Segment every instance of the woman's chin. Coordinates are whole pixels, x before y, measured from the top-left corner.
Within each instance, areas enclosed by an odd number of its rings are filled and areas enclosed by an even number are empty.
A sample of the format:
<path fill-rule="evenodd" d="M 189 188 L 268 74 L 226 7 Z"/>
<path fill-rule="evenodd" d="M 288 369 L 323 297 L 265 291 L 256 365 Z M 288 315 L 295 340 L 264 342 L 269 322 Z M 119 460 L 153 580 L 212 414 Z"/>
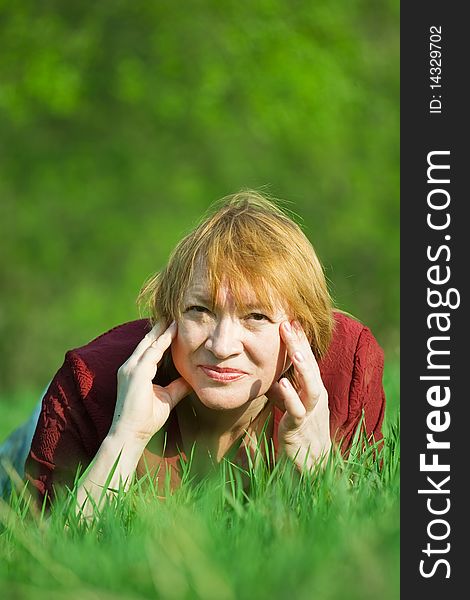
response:
<path fill-rule="evenodd" d="M 226 411 L 238 409 L 248 406 L 250 403 L 264 393 L 263 390 L 265 386 L 261 380 L 257 378 L 244 378 L 231 382 L 224 382 L 207 381 L 206 378 L 196 377 L 185 377 L 193 391 L 192 396 L 202 405 L 208 409 L 216 411 Z"/>
<path fill-rule="evenodd" d="M 250 397 L 246 394 L 239 394 L 227 393 L 227 391 L 214 393 L 214 390 L 207 391 L 203 389 L 196 392 L 197 398 L 202 405 L 211 410 L 218 411 L 231 410 L 239 408 L 245 405 L 251 401 Z"/>
<path fill-rule="evenodd" d="M 257 392 L 259 388 L 258 386 L 242 386 L 235 383 L 220 386 L 206 385 L 197 385 L 195 381 L 193 387 L 193 396 L 196 396 L 198 402 L 208 409 L 216 411 L 222 411 L 238 409 L 247 405 L 259 395 Z"/>

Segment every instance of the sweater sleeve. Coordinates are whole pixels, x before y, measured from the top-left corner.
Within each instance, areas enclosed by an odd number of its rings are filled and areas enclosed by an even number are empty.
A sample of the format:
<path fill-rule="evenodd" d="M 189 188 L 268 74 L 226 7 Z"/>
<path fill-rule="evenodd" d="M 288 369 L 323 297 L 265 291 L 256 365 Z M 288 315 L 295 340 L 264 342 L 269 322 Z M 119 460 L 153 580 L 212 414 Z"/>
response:
<path fill-rule="evenodd" d="M 66 353 L 64 363 L 51 382 L 43 398 L 39 419 L 25 466 L 25 476 L 37 497 L 38 502 L 42 503 L 46 495 L 50 501 L 55 495 L 54 487 L 72 486 L 78 466 L 86 467 L 92 459 L 96 450 L 95 429 L 82 401 L 90 386 L 91 377 L 81 359 L 72 350 Z"/>
<path fill-rule="evenodd" d="M 378 441 L 382 439 L 382 425 L 385 407 L 385 395 L 382 382 L 384 362 L 384 356 L 383 351 L 369 329 L 364 327 L 359 336 L 354 356 L 353 368 L 349 391 L 347 420 L 337 429 L 334 439 L 337 443 L 341 443 L 343 452 L 347 451 L 351 446 L 356 430 L 360 424 L 369 441 Z"/>

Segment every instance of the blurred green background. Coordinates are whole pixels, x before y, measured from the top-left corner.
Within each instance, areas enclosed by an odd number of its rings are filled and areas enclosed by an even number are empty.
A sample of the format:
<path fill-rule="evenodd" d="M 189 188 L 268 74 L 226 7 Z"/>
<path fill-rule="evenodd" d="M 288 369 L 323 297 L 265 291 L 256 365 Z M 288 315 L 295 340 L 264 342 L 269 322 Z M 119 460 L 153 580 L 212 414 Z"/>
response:
<path fill-rule="evenodd" d="M 246 187 L 262 189 L 289 202 L 288 207 L 302 218 L 302 224 L 324 264 L 336 303 L 369 325 L 391 359 L 398 358 L 399 293 L 399 9 L 398 0 L 302 1 L 261 0 L 253 3 L 232 0 L 175 2 L 142 0 L 106 2 L 0 0 L 0 251 L 1 255 L 0 394 L 4 400 L 24 390 L 41 390 L 62 362 L 65 350 L 82 344 L 118 323 L 139 318 L 135 298 L 144 279 L 163 266 L 172 248 L 213 200 Z"/>

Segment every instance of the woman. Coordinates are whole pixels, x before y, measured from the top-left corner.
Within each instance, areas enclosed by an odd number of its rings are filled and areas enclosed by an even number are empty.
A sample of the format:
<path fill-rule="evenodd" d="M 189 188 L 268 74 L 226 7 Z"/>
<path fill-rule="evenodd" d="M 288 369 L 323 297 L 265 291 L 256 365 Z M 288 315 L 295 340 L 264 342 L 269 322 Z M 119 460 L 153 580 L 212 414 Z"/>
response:
<path fill-rule="evenodd" d="M 78 465 L 90 466 L 78 490 L 78 502 L 91 510 L 87 497 L 99 500 L 111 469 L 117 465 L 108 487 L 112 488 L 150 472 L 161 484 L 168 469 L 173 487 L 180 479 L 180 456 L 196 448 L 193 468 L 202 473 L 229 453 L 240 459 L 256 441 L 264 426 L 278 453 L 284 452 L 301 470 L 322 462 L 329 453 L 332 440 L 346 451 L 362 416 L 368 438 L 380 439 L 385 399 L 382 386 L 383 353 L 369 330 L 346 315 L 333 311 L 321 265 L 311 245 L 299 227 L 273 203 L 255 191 L 245 191 L 223 199 L 203 221 L 177 245 L 165 269 L 150 280 L 141 291 L 140 300 L 148 302 L 152 317 L 118 326 L 83 347 L 67 352 L 65 361 L 47 389 L 25 468 L 26 476 L 41 499 L 54 496 L 54 486 L 71 485 Z"/>

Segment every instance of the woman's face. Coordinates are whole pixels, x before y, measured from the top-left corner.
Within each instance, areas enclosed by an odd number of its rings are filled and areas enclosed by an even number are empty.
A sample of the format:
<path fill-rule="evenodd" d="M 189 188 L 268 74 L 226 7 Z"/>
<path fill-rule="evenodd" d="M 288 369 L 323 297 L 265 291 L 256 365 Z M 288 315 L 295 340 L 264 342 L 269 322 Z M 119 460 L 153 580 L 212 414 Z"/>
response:
<path fill-rule="evenodd" d="M 281 307 L 271 314 L 258 304 L 256 296 L 252 290 L 247 291 L 245 307 L 236 306 L 229 289 L 223 285 L 219 291 L 216 306 L 212 308 L 208 289 L 203 277 L 196 274 L 183 300 L 183 314 L 178 323 L 177 335 L 171 346 L 174 365 L 183 378 L 188 382 L 203 405 L 214 410 L 236 409 L 264 394 L 288 366 L 286 348 L 280 337 L 280 324 L 289 318 Z"/>

